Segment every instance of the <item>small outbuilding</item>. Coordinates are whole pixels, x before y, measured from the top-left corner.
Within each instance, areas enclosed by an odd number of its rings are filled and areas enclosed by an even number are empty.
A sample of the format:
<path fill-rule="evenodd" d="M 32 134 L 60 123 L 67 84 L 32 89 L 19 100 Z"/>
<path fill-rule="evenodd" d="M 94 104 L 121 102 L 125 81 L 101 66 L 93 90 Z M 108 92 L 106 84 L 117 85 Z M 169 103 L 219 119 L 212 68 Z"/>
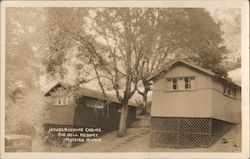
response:
<path fill-rule="evenodd" d="M 150 78 L 150 80 L 154 81 L 153 88 L 151 112 L 151 124 L 152 128 L 151 145 L 153 147 L 166 147 L 185 148 L 208 147 L 212 144 L 229 129 L 232 125 L 241 123 L 241 87 L 229 80 L 223 77 L 218 75 L 211 71 L 192 64 L 185 61 L 179 60 L 165 67 Z"/>
<path fill-rule="evenodd" d="M 74 87 L 70 84 L 59 82 L 48 91 L 45 95 L 48 99 L 49 102 L 47 119 L 45 123 L 46 127 L 83 127 L 101 128 L 105 130 L 113 130 L 118 129 L 121 111 L 121 108 L 118 100 L 115 95 L 108 94 L 105 98 L 101 92 L 95 91 L 85 88 L 80 88 L 75 95 L 70 93 Z M 136 110 L 137 106 L 135 103 L 129 102 L 128 110 L 127 125 L 129 125 L 136 120 Z"/>

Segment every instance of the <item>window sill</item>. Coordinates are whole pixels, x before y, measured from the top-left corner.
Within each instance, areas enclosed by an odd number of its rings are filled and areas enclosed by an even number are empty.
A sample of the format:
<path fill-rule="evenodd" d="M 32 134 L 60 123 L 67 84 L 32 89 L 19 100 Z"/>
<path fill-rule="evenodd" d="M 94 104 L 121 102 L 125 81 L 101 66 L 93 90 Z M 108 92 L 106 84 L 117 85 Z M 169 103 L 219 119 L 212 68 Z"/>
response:
<path fill-rule="evenodd" d="M 59 105 L 55 104 L 51 104 L 53 105 L 51 106 L 60 107 L 68 106 L 68 104 L 63 104 Z"/>
<path fill-rule="evenodd" d="M 95 107 L 85 106 L 88 108 L 92 108 L 95 109 L 93 108 L 98 109 L 103 109 L 105 108 Z"/>
<path fill-rule="evenodd" d="M 235 100 L 238 99 L 236 97 L 228 95 L 224 93 L 222 94 L 225 96 L 231 98 Z"/>
<path fill-rule="evenodd" d="M 163 92 L 190 92 L 198 90 L 196 89 L 186 89 L 184 90 L 168 90 Z"/>

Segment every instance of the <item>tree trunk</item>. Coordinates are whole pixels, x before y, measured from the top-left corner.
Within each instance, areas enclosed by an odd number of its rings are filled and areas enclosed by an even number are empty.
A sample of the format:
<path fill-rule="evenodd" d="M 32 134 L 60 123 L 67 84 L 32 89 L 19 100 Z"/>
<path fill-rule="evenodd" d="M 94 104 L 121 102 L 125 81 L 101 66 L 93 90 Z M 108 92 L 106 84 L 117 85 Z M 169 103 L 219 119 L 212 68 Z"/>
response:
<path fill-rule="evenodd" d="M 148 81 L 145 79 L 142 80 L 143 82 L 144 91 L 143 92 L 139 91 L 138 92 L 143 98 L 143 106 L 142 110 L 141 115 L 145 115 L 146 116 L 150 115 L 150 111 L 148 111 L 148 103 L 147 99 L 148 99 L 147 97 L 148 93 L 151 89 L 151 86 L 150 81 Z"/>
<path fill-rule="evenodd" d="M 122 136 L 126 135 L 127 131 L 126 133 L 127 124 L 127 120 L 128 108 L 128 103 L 126 103 L 122 105 L 120 120 L 119 124 L 118 137 L 122 137 Z"/>
<path fill-rule="evenodd" d="M 142 96 L 143 96 L 143 108 L 145 112 L 144 112 L 147 117 L 149 114 L 148 110 L 147 97 L 148 91 L 145 91 Z"/>

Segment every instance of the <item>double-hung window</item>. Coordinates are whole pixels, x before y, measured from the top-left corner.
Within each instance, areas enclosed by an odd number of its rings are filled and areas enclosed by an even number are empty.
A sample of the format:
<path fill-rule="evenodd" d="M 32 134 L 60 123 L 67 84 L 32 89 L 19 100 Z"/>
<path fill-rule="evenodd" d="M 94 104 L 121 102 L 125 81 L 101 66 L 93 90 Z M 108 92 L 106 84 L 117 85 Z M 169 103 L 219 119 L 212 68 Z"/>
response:
<path fill-rule="evenodd" d="M 176 79 L 172 79 L 172 88 L 173 90 L 177 90 L 178 89 L 177 84 L 177 79 L 175 78 Z"/>
<path fill-rule="evenodd" d="M 226 95 L 232 97 L 236 97 L 236 88 L 232 86 L 228 85 L 225 85 L 224 88 L 224 95 Z"/>
<path fill-rule="evenodd" d="M 185 77 L 184 79 L 185 85 L 185 89 L 191 89 L 191 85 L 192 87 L 191 82 L 191 78 L 189 77 Z"/>

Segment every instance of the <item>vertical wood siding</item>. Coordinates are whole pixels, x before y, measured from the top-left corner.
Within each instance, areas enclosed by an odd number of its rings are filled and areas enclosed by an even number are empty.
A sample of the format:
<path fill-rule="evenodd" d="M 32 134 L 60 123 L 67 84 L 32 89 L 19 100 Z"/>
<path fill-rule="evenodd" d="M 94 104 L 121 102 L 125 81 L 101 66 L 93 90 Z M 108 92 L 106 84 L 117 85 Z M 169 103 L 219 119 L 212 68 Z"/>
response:
<path fill-rule="evenodd" d="M 86 107 L 86 102 L 88 102 L 88 100 L 93 100 L 93 98 L 85 97 L 81 97 L 78 101 L 77 107 L 75 109 L 74 121 L 74 125 L 78 126 L 91 127 L 100 127 L 104 129 L 118 129 L 119 125 L 120 116 L 120 112 L 118 112 L 118 104 L 112 102 L 109 106 L 109 113 L 105 108 L 104 110 L 91 108 L 92 107 Z M 127 122 L 128 126 L 136 119 L 136 108 L 134 107 L 129 106 L 128 118 Z"/>

